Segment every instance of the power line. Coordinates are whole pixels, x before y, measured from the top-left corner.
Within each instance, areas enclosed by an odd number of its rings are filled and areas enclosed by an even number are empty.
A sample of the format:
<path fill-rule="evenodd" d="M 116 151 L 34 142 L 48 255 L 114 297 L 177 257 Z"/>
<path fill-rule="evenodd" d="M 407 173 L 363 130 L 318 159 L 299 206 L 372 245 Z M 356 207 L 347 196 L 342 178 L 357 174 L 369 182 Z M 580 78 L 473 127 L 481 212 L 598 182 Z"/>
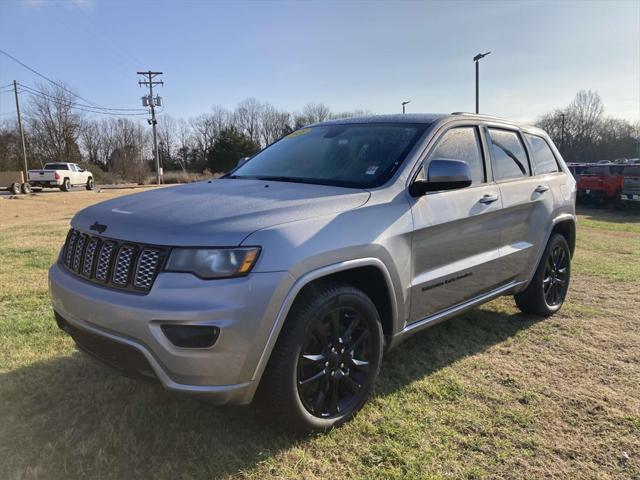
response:
<path fill-rule="evenodd" d="M 147 110 L 138 108 L 121 108 L 93 107 L 89 105 L 73 102 L 74 105 L 81 107 L 94 109 L 99 110 L 112 111 L 135 112 L 147 112 Z M 38 93 L 47 97 L 55 101 L 59 101 L 57 98 L 49 94 L 25 85 L 23 84 L 19 84 L 22 88 Z"/>
<path fill-rule="evenodd" d="M 113 112 L 106 111 L 102 110 L 98 110 L 87 108 L 82 107 L 72 102 L 64 102 L 56 99 L 42 92 L 35 90 L 20 89 L 18 93 L 25 93 L 40 97 L 49 101 L 59 106 L 67 106 L 72 109 L 86 112 L 105 115 L 120 116 L 135 116 L 148 115 L 148 112 L 137 113 Z"/>
<path fill-rule="evenodd" d="M 118 109 L 106 107 L 103 107 L 79 95 L 68 89 L 59 83 L 52 80 L 43 74 L 30 67 L 0 48 L 0 53 L 1 53 L 14 61 L 28 70 L 46 80 L 52 84 L 58 87 L 77 98 L 91 105 L 87 105 L 87 107 L 95 109 L 108 110 L 135 110 L 139 111 L 141 109 Z"/>
<path fill-rule="evenodd" d="M 1 49 L 0 48 L 0 52 L 20 65 L 35 74 L 76 97 L 88 103 L 93 105 L 98 108 L 104 108 L 92 102 L 69 90 L 62 85 L 54 81 L 32 68 L 22 62 L 8 53 Z"/>

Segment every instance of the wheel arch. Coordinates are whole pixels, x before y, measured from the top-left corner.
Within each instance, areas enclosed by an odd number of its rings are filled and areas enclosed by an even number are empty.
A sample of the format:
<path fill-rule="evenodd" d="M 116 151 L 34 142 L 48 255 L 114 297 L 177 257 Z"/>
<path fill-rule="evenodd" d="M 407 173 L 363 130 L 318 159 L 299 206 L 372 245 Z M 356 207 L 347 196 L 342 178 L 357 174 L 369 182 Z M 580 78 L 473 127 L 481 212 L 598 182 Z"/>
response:
<path fill-rule="evenodd" d="M 576 224 L 574 218 L 567 218 L 559 221 L 555 223 L 551 231 L 549 238 L 555 233 L 558 233 L 564 236 L 569 246 L 572 258 L 575 250 L 576 240 Z"/>
<path fill-rule="evenodd" d="M 386 266 L 379 258 L 365 258 L 345 261 L 317 269 L 307 273 L 296 280 L 286 296 L 278 313 L 264 349 L 251 380 L 260 380 L 268 362 L 283 325 L 296 300 L 307 290 L 322 283 L 334 281 L 344 282 L 362 290 L 369 296 L 380 314 L 385 341 L 388 342 L 393 334 L 397 323 L 398 313 L 397 299 L 392 280 Z"/>

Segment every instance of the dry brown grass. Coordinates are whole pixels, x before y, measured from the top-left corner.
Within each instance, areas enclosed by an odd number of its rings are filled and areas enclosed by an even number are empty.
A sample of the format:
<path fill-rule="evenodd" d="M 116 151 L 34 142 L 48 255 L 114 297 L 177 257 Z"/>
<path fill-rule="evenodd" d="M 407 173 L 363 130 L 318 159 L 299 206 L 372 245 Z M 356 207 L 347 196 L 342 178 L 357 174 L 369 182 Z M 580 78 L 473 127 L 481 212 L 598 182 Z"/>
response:
<path fill-rule="evenodd" d="M 167 393 L 158 386 L 127 379 L 76 352 L 70 339 L 56 330 L 46 292 L 46 270 L 63 241 L 69 219 L 80 207 L 124 192 L 101 192 L 50 193 L 0 202 L 0 478 L 269 478 L 499 478 L 520 479 L 543 478 L 640 479 L 640 223 L 637 217 L 591 210 L 581 217 L 572 283 L 567 303 L 559 314 L 547 320 L 519 314 L 511 298 L 502 298 L 415 336 L 386 356 L 374 398 L 352 422 L 326 435 L 294 439 L 272 426 L 257 423 L 248 408 L 216 408 Z"/>

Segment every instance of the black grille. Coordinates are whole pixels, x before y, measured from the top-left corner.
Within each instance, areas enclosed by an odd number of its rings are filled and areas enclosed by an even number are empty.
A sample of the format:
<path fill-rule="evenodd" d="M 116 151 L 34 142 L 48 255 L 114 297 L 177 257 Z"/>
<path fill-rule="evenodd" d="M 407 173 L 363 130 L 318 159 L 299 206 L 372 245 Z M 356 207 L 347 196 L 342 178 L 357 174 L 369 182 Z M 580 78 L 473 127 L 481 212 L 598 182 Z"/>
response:
<path fill-rule="evenodd" d="M 68 233 L 62 255 L 62 262 L 70 271 L 87 279 L 107 286 L 145 293 L 150 290 L 156 277 L 164 262 L 168 253 L 166 249 L 158 247 L 118 241 L 84 234 L 72 228 Z"/>

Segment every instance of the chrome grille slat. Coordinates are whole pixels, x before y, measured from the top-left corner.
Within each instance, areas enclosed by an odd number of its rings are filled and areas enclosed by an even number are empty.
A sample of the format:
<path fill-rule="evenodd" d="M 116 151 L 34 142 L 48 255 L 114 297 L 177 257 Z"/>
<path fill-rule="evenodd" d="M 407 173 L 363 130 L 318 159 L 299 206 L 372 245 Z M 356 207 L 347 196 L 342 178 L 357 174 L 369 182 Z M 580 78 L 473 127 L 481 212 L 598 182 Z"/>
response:
<path fill-rule="evenodd" d="M 70 267 L 72 261 L 74 248 L 78 237 L 78 232 L 75 230 L 71 230 L 68 235 L 67 244 L 65 251 L 64 260 L 65 265 Z"/>
<path fill-rule="evenodd" d="M 84 247 L 87 236 L 85 235 L 78 235 L 74 250 L 73 257 L 72 269 L 77 272 L 79 272 L 84 251 Z"/>
<path fill-rule="evenodd" d="M 159 261 L 160 255 L 160 251 L 153 249 L 144 249 L 141 253 L 138 260 L 133 284 L 135 288 L 148 289 L 151 287 Z"/>
<path fill-rule="evenodd" d="M 130 272 L 133 258 L 135 253 L 135 247 L 128 245 L 124 245 L 120 247 L 117 255 L 112 276 L 112 282 L 119 286 L 126 286 L 128 282 Z"/>
<path fill-rule="evenodd" d="M 101 248 L 97 266 L 96 269 L 95 278 L 100 281 L 106 282 L 107 281 L 109 269 L 113 252 L 115 246 L 114 242 L 107 241 L 103 243 Z"/>
<path fill-rule="evenodd" d="M 83 276 L 90 278 L 92 274 L 96 251 L 97 251 L 99 243 L 99 239 L 95 237 L 91 238 L 86 247 L 82 269 Z"/>
<path fill-rule="evenodd" d="M 151 289 L 158 273 L 161 268 L 168 253 L 168 249 L 107 239 L 82 233 L 72 228 L 68 234 L 61 254 L 60 261 L 71 273 L 81 276 L 87 280 L 99 283 L 106 286 L 146 293 Z"/>

